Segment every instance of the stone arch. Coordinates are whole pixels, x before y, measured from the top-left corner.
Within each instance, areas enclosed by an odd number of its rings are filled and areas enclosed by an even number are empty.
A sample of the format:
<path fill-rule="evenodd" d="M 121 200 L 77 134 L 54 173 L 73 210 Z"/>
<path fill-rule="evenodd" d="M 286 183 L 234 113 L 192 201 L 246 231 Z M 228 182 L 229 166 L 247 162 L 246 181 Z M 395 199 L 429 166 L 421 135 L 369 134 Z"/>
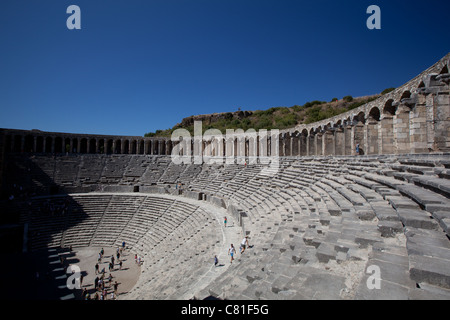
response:
<path fill-rule="evenodd" d="M 390 100 L 387 100 L 383 108 L 383 115 L 395 116 L 396 108 L 393 104 L 394 100 L 392 99 L 388 99 Z"/>
<path fill-rule="evenodd" d="M 402 94 L 400 98 L 400 103 L 403 99 L 407 99 L 411 97 L 411 92 L 409 90 L 405 90 Z"/>
<path fill-rule="evenodd" d="M 373 119 L 377 121 L 381 120 L 380 119 L 380 117 L 381 113 L 379 108 L 375 106 L 376 107 L 372 107 L 369 112 L 369 119 Z"/>

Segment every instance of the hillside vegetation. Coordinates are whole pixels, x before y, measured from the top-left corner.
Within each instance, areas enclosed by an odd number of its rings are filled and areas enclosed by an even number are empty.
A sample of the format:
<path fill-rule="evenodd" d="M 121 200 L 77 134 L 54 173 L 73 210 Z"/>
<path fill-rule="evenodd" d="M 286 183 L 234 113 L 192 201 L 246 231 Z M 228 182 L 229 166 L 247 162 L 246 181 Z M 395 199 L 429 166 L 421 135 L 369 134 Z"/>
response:
<path fill-rule="evenodd" d="M 382 95 L 394 90 L 394 88 L 385 89 L 381 94 L 355 98 L 351 96 L 346 96 L 339 100 L 336 97 L 329 102 L 315 100 L 301 105 L 296 105 L 289 107 L 273 107 L 266 110 L 246 111 L 239 110 L 234 112 L 219 113 L 191 116 L 183 119 L 182 122 L 167 130 L 157 130 L 154 132 L 146 133 L 144 137 L 170 137 L 173 131 L 179 128 L 187 129 L 192 136 L 194 133 L 194 121 L 202 121 L 202 126 L 203 132 L 209 129 L 219 129 L 224 135 L 227 129 L 239 129 L 247 130 L 251 128 L 256 130 L 265 129 L 284 129 L 291 128 L 299 124 L 307 124 L 326 119 L 353 109 L 376 99 Z"/>

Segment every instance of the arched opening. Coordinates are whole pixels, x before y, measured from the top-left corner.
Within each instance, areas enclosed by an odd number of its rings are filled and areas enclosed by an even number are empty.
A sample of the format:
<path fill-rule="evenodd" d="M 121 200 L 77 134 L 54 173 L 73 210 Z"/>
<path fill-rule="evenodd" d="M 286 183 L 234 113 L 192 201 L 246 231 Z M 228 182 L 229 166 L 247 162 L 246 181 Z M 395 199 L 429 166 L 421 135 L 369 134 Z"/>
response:
<path fill-rule="evenodd" d="M 407 99 L 411 97 L 411 92 L 409 91 L 404 91 L 402 94 L 401 98 L 400 99 L 400 103 L 403 99 Z"/>
<path fill-rule="evenodd" d="M 383 114 L 389 116 L 394 116 L 396 111 L 396 107 L 394 106 L 393 105 L 393 101 L 394 100 L 390 99 L 388 101 L 387 100 L 383 109 Z"/>
<path fill-rule="evenodd" d="M 88 149 L 88 145 L 87 145 L 88 143 L 86 138 L 82 138 L 80 142 L 80 153 L 85 154 L 83 153 L 87 153 Z"/>
<path fill-rule="evenodd" d="M 157 140 L 153 140 L 153 153 L 154 155 L 158 155 L 159 153 L 159 141 Z"/>
<path fill-rule="evenodd" d="M 107 141 L 106 154 L 112 154 L 113 152 L 113 141 L 114 140 L 110 139 L 108 140 Z"/>
<path fill-rule="evenodd" d="M 53 139 L 50 137 L 46 137 L 45 142 L 45 152 L 48 153 L 52 153 L 52 145 Z"/>
<path fill-rule="evenodd" d="M 161 155 L 165 155 L 166 153 L 166 145 L 165 141 L 160 141 L 160 148 L 161 152 L 160 153 Z"/>
<path fill-rule="evenodd" d="M 12 137 L 11 135 L 7 135 L 5 139 L 5 150 L 7 150 L 9 152 L 13 151 L 12 150 Z"/>
<path fill-rule="evenodd" d="M 130 154 L 136 154 L 137 152 L 137 142 L 136 140 L 132 140 L 131 143 L 130 150 Z"/>
<path fill-rule="evenodd" d="M 121 140 L 116 140 L 116 144 L 114 152 L 116 154 L 121 154 L 121 149 L 122 151 L 121 146 Z"/>
<path fill-rule="evenodd" d="M 64 142 L 64 152 L 68 153 L 73 152 L 69 149 L 71 149 L 71 140 L 70 138 L 66 138 Z"/>
<path fill-rule="evenodd" d="M 72 151 L 73 153 L 77 153 L 79 152 L 78 149 L 79 151 L 78 147 L 79 148 L 78 144 L 78 140 L 79 139 L 75 138 L 73 139 L 72 140 Z"/>
<path fill-rule="evenodd" d="M 379 121 L 380 119 L 380 111 L 378 107 L 373 107 L 369 112 L 369 118 L 375 120 L 375 121 Z"/>
<path fill-rule="evenodd" d="M 26 135 L 28 136 L 25 136 L 24 147 L 24 152 L 31 153 L 34 151 L 34 137 L 30 135 Z"/>
<path fill-rule="evenodd" d="M 63 151 L 63 139 L 60 137 L 56 137 L 55 140 L 54 152 L 57 153 L 62 153 Z"/>
<path fill-rule="evenodd" d="M 95 154 L 97 150 L 96 149 L 96 139 L 92 138 L 91 140 L 90 138 L 89 145 L 89 153 L 94 154 Z"/>
<path fill-rule="evenodd" d="M 145 142 L 146 147 L 146 151 L 145 154 L 152 154 L 151 144 L 151 140 L 149 140 Z"/>
<path fill-rule="evenodd" d="M 14 142 L 13 146 L 14 146 L 13 152 L 17 152 L 18 153 L 22 151 L 22 136 L 18 135 L 15 135 L 14 138 Z"/>
<path fill-rule="evenodd" d="M 123 153 L 125 154 L 129 154 L 130 147 L 130 143 L 129 140 L 125 140 L 124 143 L 124 149 Z"/>
<path fill-rule="evenodd" d="M 43 153 L 44 151 L 43 144 L 44 146 L 44 138 L 42 136 L 38 136 L 36 140 L 36 148 L 35 152 L 38 153 Z"/>
<path fill-rule="evenodd" d="M 104 154 L 105 152 L 105 141 L 104 139 L 100 139 L 98 142 L 98 150 L 97 152 L 101 154 Z"/>

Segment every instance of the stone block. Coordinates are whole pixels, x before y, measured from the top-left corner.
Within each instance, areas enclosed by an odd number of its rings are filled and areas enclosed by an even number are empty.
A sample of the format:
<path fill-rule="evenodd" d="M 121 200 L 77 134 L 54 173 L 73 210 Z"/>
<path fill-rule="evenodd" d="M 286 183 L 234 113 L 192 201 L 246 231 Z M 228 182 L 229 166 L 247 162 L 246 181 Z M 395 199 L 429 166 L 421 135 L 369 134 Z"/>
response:
<path fill-rule="evenodd" d="M 399 221 L 394 221 L 384 220 L 379 222 L 377 227 L 380 232 L 382 237 L 393 237 L 397 234 L 402 232 L 403 230 L 403 226 L 401 222 Z"/>
<path fill-rule="evenodd" d="M 370 210 L 364 209 L 360 210 L 357 210 L 356 213 L 357 217 L 361 220 L 366 221 L 370 221 L 374 219 L 376 215 L 374 211 L 369 209 Z"/>
<path fill-rule="evenodd" d="M 426 256 L 410 255 L 410 275 L 411 279 L 417 282 L 425 282 L 433 285 L 437 285 L 445 288 L 450 289 L 450 260 L 447 260 Z"/>
<path fill-rule="evenodd" d="M 426 211 L 414 209 L 398 209 L 397 212 L 400 220 L 405 226 L 410 227 L 425 229 L 437 229 L 438 226 L 436 221 L 432 217 L 428 215 Z"/>
<path fill-rule="evenodd" d="M 336 253 L 332 244 L 326 243 L 321 243 L 317 249 L 316 254 L 316 256 L 321 263 L 326 263 L 330 260 L 335 260 L 336 256 Z"/>

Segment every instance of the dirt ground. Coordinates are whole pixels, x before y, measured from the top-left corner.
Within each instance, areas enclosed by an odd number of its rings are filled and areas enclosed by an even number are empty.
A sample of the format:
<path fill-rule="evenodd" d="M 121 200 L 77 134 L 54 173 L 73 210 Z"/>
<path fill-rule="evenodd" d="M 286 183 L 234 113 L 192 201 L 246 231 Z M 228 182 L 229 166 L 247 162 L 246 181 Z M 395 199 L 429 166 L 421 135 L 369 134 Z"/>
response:
<path fill-rule="evenodd" d="M 120 269 L 116 255 L 117 248 L 113 248 L 103 247 L 104 251 L 104 254 L 99 264 L 99 272 L 103 269 L 105 270 L 105 274 L 104 279 L 108 279 L 109 275 L 112 274 L 112 283 L 108 281 L 105 282 L 105 288 L 107 292 L 106 300 L 110 300 L 113 286 L 111 285 L 117 281 L 118 285 L 117 295 L 115 297 L 116 299 L 120 299 L 121 295 L 131 290 L 138 280 L 140 273 L 140 267 L 135 261 L 135 254 L 125 249 L 121 254 L 120 259 L 122 262 L 122 266 Z M 80 291 L 76 293 L 76 299 L 81 299 L 81 290 L 85 289 L 90 293 L 91 298 L 95 295 L 94 280 L 98 276 L 100 279 L 100 274 L 96 274 L 95 268 L 101 247 L 90 247 L 86 248 L 77 248 L 72 250 L 72 252 L 79 261 L 77 264 L 80 267 L 83 278 Z M 109 264 L 112 255 L 114 255 L 115 261 L 114 268 L 109 272 Z M 98 296 L 100 296 L 100 292 L 98 290 Z"/>

